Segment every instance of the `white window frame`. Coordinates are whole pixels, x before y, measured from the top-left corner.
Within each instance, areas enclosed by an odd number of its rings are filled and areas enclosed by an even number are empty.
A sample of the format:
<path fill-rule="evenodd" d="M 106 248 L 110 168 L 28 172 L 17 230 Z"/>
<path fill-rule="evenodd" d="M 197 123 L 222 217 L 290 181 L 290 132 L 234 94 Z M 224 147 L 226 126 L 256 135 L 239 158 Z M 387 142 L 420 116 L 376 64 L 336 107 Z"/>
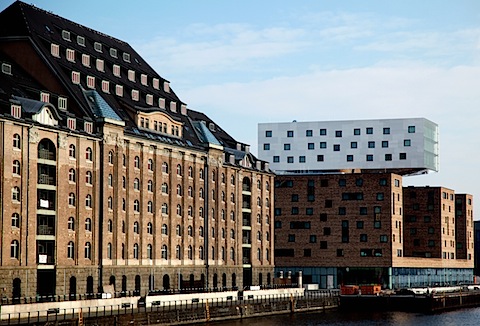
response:
<path fill-rule="evenodd" d="M 145 74 L 141 74 L 141 84 L 147 86 L 148 86 L 148 76 Z"/>
<path fill-rule="evenodd" d="M 16 118 L 21 118 L 21 105 L 11 104 L 11 115 Z"/>
<path fill-rule="evenodd" d="M 80 84 L 80 72 L 72 71 L 72 83 L 76 84 Z"/>
<path fill-rule="evenodd" d="M 87 54 L 82 54 L 82 65 L 86 67 L 90 67 L 90 56 Z"/>
<path fill-rule="evenodd" d="M 87 81 L 86 79 L 87 87 L 93 89 L 95 88 L 95 77 L 93 76 L 87 76 Z"/>
<path fill-rule="evenodd" d="M 12 70 L 11 65 L 6 63 L 2 63 L 1 68 L 2 73 L 9 75 L 12 75 Z"/>
<path fill-rule="evenodd" d="M 153 88 L 159 90 L 159 79 L 157 78 L 153 78 L 152 82 Z"/>
<path fill-rule="evenodd" d="M 102 91 L 105 93 L 110 93 L 110 85 L 109 81 L 103 80 L 102 81 Z"/>
<path fill-rule="evenodd" d="M 123 86 L 121 85 L 116 85 L 115 90 L 115 94 L 118 96 L 123 97 Z"/>
<path fill-rule="evenodd" d="M 69 62 L 73 62 L 74 64 L 75 60 L 75 50 L 67 48 L 66 51 L 66 57 Z"/>
<path fill-rule="evenodd" d="M 131 96 L 132 100 L 137 101 L 139 101 L 139 92 L 138 90 L 134 90 L 134 88 L 131 92 Z"/>
<path fill-rule="evenodd" d="M 103 72 L 105 71 L 104 66 L 104 60 L 102 59 L 96 59 L 96 69 L 99 71 Z"/>
<path fill-rule="evenodd" d="M 41 92 L 40 95 L 40 101 L 47 103 L 49 103 L 50 94 L 46 92 Z"/>
<path fill-rule="evenodd" d="M 63 97 L 58 97 L 58 108 L 62 110 L 66 110 L 67 108 L 67 102 L 68 104 L 67 98 Z"/>
<path fill-rule="evenodd" d="M 85 38 L 82 36 L 78 35 L 77 38 L 77 44 L 81 46 L 85 47 Z"/>
<path fill-rule="evenodd" d="M 113 48 L 110 48 L 109 52 L 111 57 L 116 58 L 118 58 L 117 49 Z"/>
<path fill-rule="evenodd" d="M 76 119 L 74 118 L 69 117 L 68 119 L 67 117 L 67 125 L 70 130 L 76 130 Z"/>
<path fill-rule="evenodd" d="M 97 52 L 102 53 L 103 51 L 102 46 L 103 48 L 102 43 L 96 42 L 94 42 L 94 43 L 94 50 Z"/>
<path fill-rule="evenodd" d="M 135 82 L 135 72 L 134 70 L 130 70 L 129 68 L 128 73 L 128 80 L 133 81 L 131 82 Z"/>
<path fill-rule="evenodd" d="M 151 94 L 147 94 L 146 97 L 146 103 L 149 105 L 153 105 L 153 95 Z"/>
<path fill-rule="evenodd" d="M 84 128 L 85 132 L 86 132 L 91 134 L 93 131 L 93 123 L 91 122 L 85 122 L 84 124 Z"/>
<path fill-rule="evenodd" d="M 65 30 L 62 30 L 62 39 L 66 40 L 67 41 L 71 41 L 70 32 Z"/>
<path fill-rule="evenodd" d="M 161 108 L 165 109 L 165 99 L 163 98 L 159 98 L 158 100 L 158 104 L 159 108 Z"/>
<path fill-rule="evenodd" d="M 170 93 L 170 86 L 169 82 L 165 81 L 164 84 L 164 91 L 168 93 Z"/>
<path fill-rule="evenodd" d="M 58 44 L 56 44 L 52 43 L 51 46 L 51 54 L 52 56 L 60 58 L 60 49 Z"/>
<path fill-rule="evenodd" d="M 119 77 L 121 77 L 121 70 L 119 65 L 114 64 L 113 67 L 113 72 L 114 76 Z"/>
<path fill-rule="evenodd" d="M 130 55 L 129 53 L 124 52 L 123 55 L 123 59 L 125 62 L 129 62 L 129 63 L 131 62 Z"/>

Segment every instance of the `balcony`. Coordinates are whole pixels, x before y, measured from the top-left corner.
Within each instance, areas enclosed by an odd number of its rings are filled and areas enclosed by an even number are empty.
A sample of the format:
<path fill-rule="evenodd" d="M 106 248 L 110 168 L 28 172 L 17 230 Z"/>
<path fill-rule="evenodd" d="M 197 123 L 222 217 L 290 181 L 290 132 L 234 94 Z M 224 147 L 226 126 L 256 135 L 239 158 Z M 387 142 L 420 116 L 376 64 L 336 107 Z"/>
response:
<path fill-rule="evenodd" d="M 38 176 L 38 184 L 47 185 L 56 185 L 56 182 L 55 177 L 50 176 L 46 174 L 42 174 Z"/>

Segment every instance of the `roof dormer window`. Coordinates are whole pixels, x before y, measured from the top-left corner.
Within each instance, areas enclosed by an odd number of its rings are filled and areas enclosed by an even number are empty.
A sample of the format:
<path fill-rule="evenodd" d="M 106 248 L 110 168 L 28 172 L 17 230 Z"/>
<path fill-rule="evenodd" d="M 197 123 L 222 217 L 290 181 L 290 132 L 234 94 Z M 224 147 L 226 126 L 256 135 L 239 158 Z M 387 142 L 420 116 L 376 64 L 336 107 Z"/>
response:
<path fill-rule="evenodd" d="M 10 75 L 12 75 L 12 72 L 11 65 L 6 63 L 2 63 L 1 68 L 2 73 Z"/>
<path fill-rule="evenodd" d="M 96 67 L 98 71 L 104 72 L 104 60 L 100 59 L 96 59 Z"/>
<path fill-rule="evenodd" d="M 60 57 L 59 50 L 59 45 L 55 44 L 52 43 L 51 46 L 51 54 L 55 57 Z"/>
<path fill-rule="evenodd" d="M 80 72 L 72 71 L 72 83 L 76 84 L 80 84 Z"/>
<path fill-rule="evenodd" d="M 154 89 L 157 89 L 158 91 L 159 87 L 159 79 L 157 78 L 153 78 L 152 84 Z"/>
<path fill-rule="evenodd" d="M 50 94 L 45 92 L 41 92 L 40 95 L 40 101 L 47 103 L 49 103 L 49 100 Z"/>
<path fill-rule="evenodd" d="M 93 89 L 95 88 L 95 77 L 91 76 L 87 76 L 87 87 Z"/>
<path fill-rule="evenodd" d="M 137 90 L 132 90 L 131 93 L 132 100 L 137 101 L 139 101 L 139 91 Z"/>
<path fill-rule="evenodd" d="M 110 48 L 110 56 L 114 58 L 117 58 L 117 50 L 114 48 Z"/>
<path fill-rule="evenodd" d="M 130 58 L 130 54 L 125 52 L 123 54 L 123 60 L 126 62 L 131 62 Z"/>
<path fill-rule="evenodd" d="M 97 52 L 101 53 L 103 52 L 102 49 L 102 44 L 98 42 L 94 42 L 94 50 Z"/>
<path fill-rule="evenodd" d="M 16 118 L 21 118 L 21 105 L 11 104 L 11 115 Z"/>
<path fill-rule="evenodd" d="M 91 122 L 85 122 L 84 125 L 84 131 L 91 134 L 93 131 L 93 123 Z"/>
<path fill-rule="evenodd" d="M 123 86 L 121 85 L 116 85 L 115 90 L 115 94 L 118 96 L 123 97 Z"/>
<path fill-rule="evenodd" d="M 119 77 L 121 77 L 120 71 L 120 67 L 119 65 L 115 65 L 114 63 L 113 68 L 113 72 L 114 76 Z"/>
<path fill-rule="evenodd" d="M 170 110 L 173 112 L 177 112 L 176 103 L 175 101 L 171 101 L 170 104 Z"/>
<path fill-rule="evenodd" d="M 146 74 L 141 74 L 141 84 L 147 86 L 148 84 L 148 78 Z"/>
<path fill-rule="evenodd" d="M 158 103 L 159 108 L 165 109 L 165 99 L 163 98 L 159 98 Z"/>
<path fill-rule="evenodd" d="M 75 62 L 75 50 L 71 49 L 67 49 L 66 52 L 66 56 L 68 61 L 73 62 Z"/>
<path fill-rule="evenodd" d="M 62 30 L 62 38 L 67 41 L 71 41 L 70 34 L 70 32 L 65 30 Z"/>
<path fill-rule="evenodd" d="M 146 97 L 146 103 L 149 105 L 153 105 L 153 95 L 149 94 L 147 94 Z"/>
<path fill-rule="evenodd" d="M 77 36 L 77 44 L 81 46 L 85 47 L 85 38 L 82 36 Z"/>
<path fill-rule="evenodd" d="M 90 67 L 90 56 L 87 54 L 82 54 L 82 64 L 86 67 Z"/>
<path fill-rule="evenodd" d="M 62 110 L 66 110 L 67 108 L 67 98 L 63 97 L 59 97 L 58 100 L 58 108 Z"/>
<path fill-rule="evenodd" d="M 76 119 L 74 118 L 69 117 L 68 119 L 67 117 L 67 127 L 72 130 L 75 130 L 76 128 Z"/>
<path fill-rule="evenodd" d="M 165 92 L 170 93 L 170 87 L 169 82 L 165 81 L 164 84 L 164 90 Z"/>
<path fill-rule="evenodd" d="M 131 70 L 128 70 L 128 78 L 130 81 L 135 82 L 135 71 Z"/>
<path fill-rule="evenodd" d="M 102 91 L 106 93 L 110 93 L 109 82 L 110 81 L 107 81 L 103 80 L 102 83 Z"/>

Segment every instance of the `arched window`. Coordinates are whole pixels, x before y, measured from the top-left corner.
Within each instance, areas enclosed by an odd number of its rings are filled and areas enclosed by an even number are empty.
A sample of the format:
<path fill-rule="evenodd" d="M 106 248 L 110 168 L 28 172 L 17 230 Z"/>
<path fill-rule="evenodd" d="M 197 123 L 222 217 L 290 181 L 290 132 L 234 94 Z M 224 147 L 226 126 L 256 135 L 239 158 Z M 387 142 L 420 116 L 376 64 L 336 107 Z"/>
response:
<path fill-rule="evenodd" d="M 182 246 L 178 245 L 176 247 L 176 257 L 177 259 L 181 259 L 182 258 L 181 251 L 181 247 Z"/>
<path fill-rule="evenodd" d="M 193 258 L 193 249 L 191 245 L 189 245 L 188 248 L 187 253 L 189 261 L 190 260 L 194 259 Z"/>
<path fill-rule="evenodd" d="M 234 211 L 231 211 L 230 216 L 231 221 L 235 221 L 235 215 Z"/>
<path fill-rule="evenodd" d="M 111 232 L 109 233 L 113 232 L 113 222 L 110 218 L 107 223 L 107 228 L 108 232 Z"/>
<path fill-rule="evenodd" d="M 257 223 L 259 223 L 260 225 L 261 221 L 261 215 L 259 214 L 257 214 Z"/>
<path fill-rule="evenodd" d="M 223 172 L 221 175 L 221 183 L 224 184 L 225 184 L 225 175 Z"/>
<path fill-rule="evenodd" d="M 204 172 L 202 168 L 200 168 L 199 171 L 199 177 L 202 181 L 204 178 Z"/>
<path fill-rule="evenodd" d="M 20 226 L 20 215 L 17 213 L 13 213 L 12 215 L 11 222 L 11 226 L 14 228 L 19 228 Z"/>
<path fill-rule="evenodd" d="M 231 203 L 235 203 L 235 196 L 233 192 L 231 194 L 231 199 L 230 197 Z"/>
<path fill-rule="evenodd" d="M 225 197 L 225 193 L 223 190 L 221 193 L 221 201 L 224 202 L 225 202 L 226 196 Z"/>
<path fill-rule="evenodd" d="M 266 250 L 266 261 L 270 261 L 270 252 L 268 248 Z"/>
<path fill-rule="evenodd" d="M 136 220 L 133 225 L 133 231 L 135 234 L 139 234 L 139 224 Z"/>
<path fill-rule="evenodd" d="M 162 165 L 162 173 L 168 173 L 168 164 L 165 162 L 163 162 Z"/>
<path fill-rule="evenodd" d="M 266 181 L 265 187 L 268 192 L 270 189 L 270 185 L 268 181 Z"/>
<path fill-rule="evenodd" d="M 153 172 L 154 168 L 154 164 L 152 159 L 148 159 L 147 165 L 147 169 L 152 172 Z"/>
<path fill-rule="evenodd" d="M 72 168 L 69 170 L 68 177 L 69 182 L 75 183 L 76 181 L 76 174 L 75 169 Z"/>
<path fill-rule="evenodd" d="M 168 205 L 165 203 L 163 203 L 161 209 L 161 213 L 163 214 L 167 214 L 168 212 Z"/>
<path fill-rule="evenodd" d="M 192 206 L 188 206 L 188 216 L 189 218 L 193 217 L 193 208 Z"/>
<path fill-rule="evenodd" d="M 212 171 L 212 181 L 215 182 L 216 180 L 216 171 L 214 168 Z"/>
<path fill-rule="evenodd" d="M 258 241 L 262 241 L 262 235 L 260 231 L 258 231 L 257 234 L 257 239 Z"/>
<path fill-rule="evenodd" d="M 113 199 L 110 195 L 107 200 L 107 205 L 109 210 L 112 210 L 113 208 Z"/>
<path fill-rule="evenodd" d="M 257 197 L 257 206 L 261 206 L 261 198 L 259 197 Z"/>
<path fill-rule="evenodd" d="M 257 258 L 260 262 L 262 259 L 260 258 L 262 258 L 261 254 L 261 250 L 259 247 L 257 250 Z"/>
<path fill-rule="evenodd" d="M 122 154 L 122 166 L 125 167 L 126 167 L 126 163 L 127 159 L 126 161 L 126 155 L 124 154 Z"/>
<path fill-rule="evenodd" d="M 188 177 L 191 177 L 189 178 L 193 177 L 193 169 L 190 165 L 188 168 Z"/>
<path fill-rule="evenodd" d="M 109 164 L 113 164 L 113 161 L 114 155 L 112 151 L 109 151 L 108 156 L 108 162 Z"/>
<path fill-rule="evenodd" d="M 216 259 L 215 256 L 215 248 L 213 245 L 211 248 L 211 254 L 212 252 L 211 259 L 215 260 L 213 259 Z"/>
<path fill-rule="evenodd" d="M 153 249 L 151 244 L 148 244 L 147 247 L 147 258 L 149 259 L 153 259 Z"/>
<path fill-rule="evenodd" d="M 152 180 L 148 180 L 147 183 L 147 191 L 149 192 L 153 192 L 153 182 Z"/>
<path fill-rule="evenodd" d="M 134 200 L 134 204 L 133 206 L 134 212 L 138 213 L 139 212 L 140 212 L 139 200 Z"/>
<path fill-rule="evenodd" d="M 223 260 L 224 262 L 225 258 L 225 249 L 222 245 L 221 250 L 221 260 Z"/>
<path fill-rule="evenodd" d="M 17 149 L 21 149 L 21 138 L 19 134 L 14 134 L 13 139 L 13 148 Z"/>
<path fill-rule="evenodd" d="M 67 258 L 72 259 L 74 259 L 74 242 L 72 241 L 70 241 L 67 246 Z"/>
<path fill-rule="evenodd" d="M 162 245 L 161 252 L 161 258 L 166 260 L 167 258 L 167 247 L 166 245 Z"/>
<path fill-rule="evenodd" d="M 138 259 L 139 257 L 139 247 L 137 243 L 136 242 L 133 246 L 133 257 L 134 259 Z"/>
<path fill-rule="evenodd" d="M 124 176 L 122 176 L 122 188 L 125 189 L 126 189 L 126 177 Z"/>
<path fill-rule="evenodd" d="M 204 251 L 203 246 L 200 246 L 199 249 L 199 259 L 204 259 Z"/>
<path fill-rule="evenodd" d="M 181 232 L 181 227 L 182 226 L 178 225 L 176 227 L 176 234 L 177 236 L 181 236 L 182 235 Z"/>
<path fill-rule="evenodd" d="M 203 199 L 204 197 L 204 192 L 203 188 L 200 188 L 199 191 L 199 197 Z"/>
<path fill-rule="evenodd" d="M 177 194 L 178 196 L 182 196 L 182 188 L 180 184 L 177 184 Z"/>
<path fill-rule="evenodd" d="M 20 175 L 21 167 L 20 162 L 18 160 L 14 160 L 13 163 L 13 168 L 12 170 L 13 174 L 18 175 Z"/>
<path fill-rule="evenodd" d="M 231 247 L 230 250 L 230 259 L 233 261 L 235 261 L 235 251 L 233 247 Z"/>
<path fill-rule="evenodd" d="M 68 230 L 73 231 L 75 230 L 75 221 L 74 217 L 69 217 L 68 221 L 67 222 L 67 226 Z"/>
<path fill-rule="evenodd" d="M 193 235 L 193 230 L 192 226 L 189 225 L 187 229 L 187 232 L 188 236 L 192 237 Z"/>
<path fill-rule="evenodd" d="M 125 234 L 126 230 L 126 226 L 125 221 L 122 221 L 122 225 L 121 223 L 122 227 L 122 233 Z"/>
<path fill-rule="evenodd" d="M 235 239 L 235 234 L 234 229 L 231 229 L 230 233 L 231 239 Z"/>
<path fill-rule="evenodd" d="M 91 259 L 91 244 L 90 242 L 86 242 L 85 244 L 84 251 L 84 257 L 87 259 Z"/>
<path fill-rule="evenodd" d="M 153 203 L 152 201 L 148 201 L 147 206 L 147 212 L 149 213 L 153 213 Z"/>
<path fill-rule="evenodd" d="M 259 180 L 257 180 L 257 189 L 261 189 L 261 181 Z"/>
<path fill-rule="evenodd" d="M 13 240 L 11 243 L 11 258 L 18 259 L 19 257 L 19 244 L 18 240 Z"/>
<path fill-rule="evenodd" d="M 108 259 L 112 259 L 112 245 L 113 244 L 109 243 L 107 245 L 107 257 Z"/>
<path fill-rule="evenodd" d="M 85 153 L 85 157 L 87 161 L 93 161 L 93 152 L 91 148 L 89 147 L 88 146 Z"/>
<path fill-rule="evenodd" d="M 193 195 L 193 189 L 190 185 L 188 188 L 188 197 L 192 197 Z"/>
<path fill-rule="evenodd" d="M 134 168 L 135 168 L 139 169 L 140 167 L 140 158 L 137 156 L 135 156 L 134 159 Z"/>
<path fill-rule="evenodd" d="M 204 211 L 203 207 L 200 207 L 199 210 L 199 217 L 202 218 L 204 217 Z"/>
<path fill-rule="evenodd" d="M 140 190 L 140 182 L 138 178 L 135 178 L 134 180 L 133 187 L 134 185 L 134 190 L 138 190 L 136 191 Z"/>
<path fill-rule="evenodd" d="M 125 213 L 126 209 L 126 202 L 125 198 L 122 198 L 122 211 L 124 211 Z"/>
<path fill-rule="evenodd" d="M 74 159 L 76 158 L 76 148 L 74 144 L 70 144 L 69 147 L 69 158 Z"/>
<path fill-rule="evenodd" d="M 92 208 L 92 196 L 89 194 L 87 194 L 85 200 L 85 206 L 88 208 Z"/>
<path fill-rule="evenodd" d="M 12 201 L 17 202 L 19 202 L 21 198 L 20 193 L 20 188 L 16 186 L 12 188 Z"/>
<path fill-rule="evenodd" d="M 223 228 L 221 228 L 221 235 L 222 239 L 225 239 L 226 235 L 225 229 Z"/>
<path fill-rule="evenodd" d="M 92 185 L 93 182 L 92 173 L 91 171 L 87 171 L 86 174 L 86 184 L 91 185 Z"/>
<path fill-rule="evenodd" d="M 163 183 L 161 189 L 162 189 L 162 193 L 167 194 L 168 194 L 168 187 L 167 183 Z"/>
<path fill-rule="evenodd" d="M 178 176 L 181 176 L 182 174 L 182 167 L 179 163 L 177 166 L 176 172 Z"/>
<path fill-rule="evenodd" d="M 201 225 L 199 228 L 199 236 L 202 237 L 204 236 L 204 229 Z"/>
<path fill-rule="evenodd" d="M 270 241 L 270 235 L 268 231 L 267 231 L 265 235 L 266 241 Z"/>
<path fill-rule="evenodd" d="M 166 224 L 163 224 L 161 228 L 161 233 L 164 235 L 168 235 L 168 228 Z"/>
<path fill-rule="evenodd" d="M 182 207 L 179 203 L 177 206 L 177 208 L 176 212 L 178 216 L 181 216 L 182 214 Z"/>
<path fill-rule="evenodd" d="M 109 187 L 113 187 L 113 175 L 111 174 L 109 174 L 107 179 L 108 185 Z"/>
<path fill-rule="evenodd" d="M 221 212 L 221 218 L 224 222 L 226 218 L 225 215 L 225 210 L 222 209 Z"/>
<path fill-rule="evenodd" d="M 266 198 L 265 203 L 267 208 L 271 207 L 270 206 L 270 203 L 268 198 Z"/>
<path fill-rule="evenodd" d="M 121 259 L 125 259 L 125 245 L 123 242 L 121 245 Z"/>
<path fill-rule="evenodd" d="M 85 221 L 85 230 L 91 232 L 92 230 L 92 222 L 90 218 L 86 218 Z"/>
<path fill-rule="evenodd" d="M 151 235 L 153 234 L 153 226 L 151 222 L 148 222 L 147 227 L 147 233 Z"/>
<path fill-rule="evenodd" d="M 235 176 L 233 175 L 231 175 L 231 185 L 235 185 Z"/>

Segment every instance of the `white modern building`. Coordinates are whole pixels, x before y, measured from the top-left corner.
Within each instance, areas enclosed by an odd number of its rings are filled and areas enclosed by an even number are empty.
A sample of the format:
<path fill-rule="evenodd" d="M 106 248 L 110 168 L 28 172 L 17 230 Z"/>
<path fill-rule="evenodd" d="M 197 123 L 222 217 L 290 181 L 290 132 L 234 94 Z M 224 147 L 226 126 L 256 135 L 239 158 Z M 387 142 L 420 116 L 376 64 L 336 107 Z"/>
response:
<path fill-rule="evenodd" d="M 408 118 L 406 119 L 386 119 L 366 120 L 293 122 L 283 123 L 259 123 L 258 128 L 258 155 L 260 159 L 271 162 L 270 167 L 279 174 L 292 173 L 321 173 L 341 171 L 362 170 L 380 170 L 384 172 L 391 171 L 404 175 L 421 174 L 439 170 L 438 125 L 424 118 Z"/>

